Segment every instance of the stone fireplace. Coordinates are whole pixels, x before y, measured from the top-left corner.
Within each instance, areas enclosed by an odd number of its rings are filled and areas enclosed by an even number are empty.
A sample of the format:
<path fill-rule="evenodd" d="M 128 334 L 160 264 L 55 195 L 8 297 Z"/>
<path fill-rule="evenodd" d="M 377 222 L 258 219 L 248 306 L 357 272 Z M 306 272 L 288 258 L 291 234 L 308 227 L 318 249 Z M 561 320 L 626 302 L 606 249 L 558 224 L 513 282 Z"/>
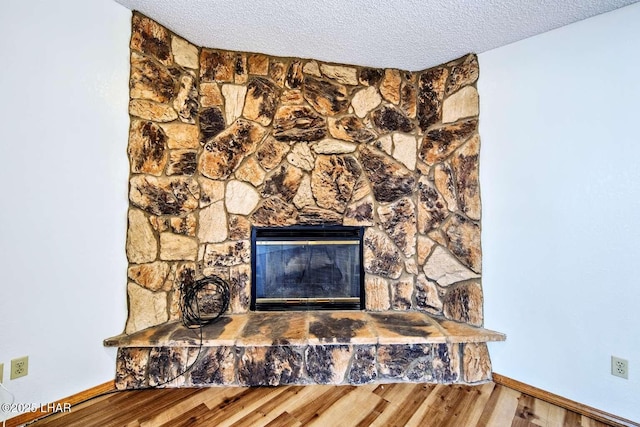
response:
<path fill-rule="evenodd" d="M 481 274 L 478 107 L 476 84 L 479 68 L 474 54 L 421 72 L 333 64 L 309 59 L 286 58 L 197 47 L 136 12 L 132 18 L 129 155 L 131 167 L 127 240 L 129 315 L 123 335 L 105 341 L 120 348 L 117 377 L 120 388 L 159 384 L 194 357 L 194 337 L 179 329 L 180 288 L 203 276 L 216 275 L 230 283 L 231 301 L 226 318 L 209 330 L 205 360 L 189 376 L 173 385 L 266 384 L 322 382 L 320 376 L 334 383 L 359 383 L 381 379 L 475 383 L 490 378 L 490 363 L 485 341 L 504 339 L 504 335 L 483 329 Z M 344 313 L 260 314 L 252 312 L 252 289 L 260 258 L 251 242 L 252 228 L 273 230 L 300 226 L 361 228 L 363 312 Z M 280 368 L 300 364 L 303 375 L 292 379 L 281 372 L 267 379 L 251 380 L 251 371 L 267 359 Z M 416 361 L 425 372 L 383 376 L 389 361 L 400 359 L 414 370 Z M 330 366 L 343 366 L 348 374 L 318 376 L 313 373 L 330 358 Z M 336 248 L 330 248 L 314 258 L 320 264 L 335 256 Z M 312 259 L 299 248 L 290 250 L 308 263 Z"/>

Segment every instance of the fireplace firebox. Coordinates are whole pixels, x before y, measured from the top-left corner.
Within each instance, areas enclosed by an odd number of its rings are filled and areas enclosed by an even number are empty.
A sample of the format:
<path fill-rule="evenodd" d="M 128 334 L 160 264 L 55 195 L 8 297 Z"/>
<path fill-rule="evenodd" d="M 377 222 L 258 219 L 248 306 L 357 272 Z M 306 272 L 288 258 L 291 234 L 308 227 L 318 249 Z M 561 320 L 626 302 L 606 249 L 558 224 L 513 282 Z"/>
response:
<path fill-rule="evenodd" d="M 251 309 L 258 311 L 309 310 L 349 309 L 359 310 L 364 308 L 364 279 L 362 247 L 363 228 L 344 226 L 293 226 L 289 227 L 252 227 L 251 253 L 252 257 L 252 280 Z"/>

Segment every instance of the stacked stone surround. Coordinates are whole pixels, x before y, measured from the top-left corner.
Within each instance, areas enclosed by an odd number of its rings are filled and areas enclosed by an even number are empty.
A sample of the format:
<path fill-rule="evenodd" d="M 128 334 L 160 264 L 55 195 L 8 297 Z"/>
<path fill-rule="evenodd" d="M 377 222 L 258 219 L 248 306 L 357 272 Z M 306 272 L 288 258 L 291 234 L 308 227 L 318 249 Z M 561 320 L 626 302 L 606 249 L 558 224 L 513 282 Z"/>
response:
<path fill-rule="evenodd" d="M 481 277 L 478 106 L 477 80 L 479 71 L 475 54 L 420 72 L 338 65 L 311 60 L 199 48 L 136 12 L 132 21 L 130 96 L 129 111 L 131 118 L 128 151 L 131 166 L 127 239 L 129 315 L 125 329 L 127 334 L 180 318 L 179 287 L 205 275 L 217 274 L 231 284 L 230 314 L 247 313 L 251 297 L 250 226 L 281 226 L 307 224 L 356 225 L 365 227 L 364 254 L 366 311 L 418 311 L 475 326 L 483 324 Z"/>

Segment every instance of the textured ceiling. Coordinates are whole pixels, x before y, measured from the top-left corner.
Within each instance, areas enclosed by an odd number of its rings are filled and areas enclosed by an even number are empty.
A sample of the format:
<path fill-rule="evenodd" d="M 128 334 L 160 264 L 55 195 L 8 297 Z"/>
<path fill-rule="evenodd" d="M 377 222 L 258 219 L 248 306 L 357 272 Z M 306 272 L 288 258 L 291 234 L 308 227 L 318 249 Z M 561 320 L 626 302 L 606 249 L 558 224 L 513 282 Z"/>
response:
<path fill-rule="evenodd" d="M 139 11 L 199 46 L 304 58 L 312 58 L 330 62 L 405 69 L 414 71 L 424 69 L 450 60 L 471 52 L 480 53 L 568 24 L 633 3 L 637 0 L 310 0 L 115 0 L 128 8 Z"/>

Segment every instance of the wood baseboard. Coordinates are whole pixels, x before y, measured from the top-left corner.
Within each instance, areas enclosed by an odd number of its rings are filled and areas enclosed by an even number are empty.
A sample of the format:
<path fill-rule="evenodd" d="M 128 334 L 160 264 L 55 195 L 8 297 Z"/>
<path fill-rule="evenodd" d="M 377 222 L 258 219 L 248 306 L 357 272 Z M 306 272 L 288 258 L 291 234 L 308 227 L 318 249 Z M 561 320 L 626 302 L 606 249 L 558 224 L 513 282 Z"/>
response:
<path fill-rule="evenodd" d="M 493 381 L 498 384 L 547 402 L 565 409 L 571 411 L 578 413 L 587 417 L 614 427 L 640 427 L 640 424 L 571 400 L 563 397 L 529 385 L 493 372 Z"/>
<path fill-rule="evenodd" d="M 111 392 L 116 390 L 114 380 L 109 381 L 60 400 L 52 403 L 56 406 L 59 404 L 62 405 L 69 404 L 73 406 L 105 393 Z M 24 413 L 16 416 L 7 420 L 6 423 L 6 427 L 16 427 L 31 422 L 48 415 L 50 413 L 39 411 Z"/>

